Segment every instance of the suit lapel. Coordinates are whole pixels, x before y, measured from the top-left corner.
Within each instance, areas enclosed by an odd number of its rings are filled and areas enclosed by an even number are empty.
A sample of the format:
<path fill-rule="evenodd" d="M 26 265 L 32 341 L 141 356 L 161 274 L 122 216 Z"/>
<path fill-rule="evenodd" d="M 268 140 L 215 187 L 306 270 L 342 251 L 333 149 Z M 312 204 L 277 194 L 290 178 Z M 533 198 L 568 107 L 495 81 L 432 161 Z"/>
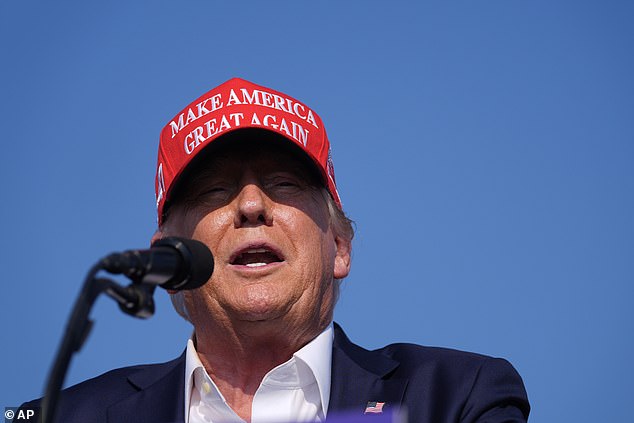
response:
<path fill-rule="evenodd" d="M 393 377 L 394 370 L 399 366 L 399 362 L 379 352 L 366 350 L 350 342 L 340 326 L 335 323 L 335 335 L 333 346 L 331 385 L 331 392 L 329 406 L 329 413 L 338 413 L 352 411 L 364 412 L 368 402 L 374 401 L 385 403 L 384 410 L 396 409 L 400 407 L 408 380 Z"/>
<path fill-rule="evenodd" d="M 137 422 L 142 423 L 184 422 L 184 389 L 185 355 L 183 354 L 177 359 L 159 366 L 144 369 L 132 374 L 128 378 L 128 382 L 134 386 L 139 391 L 111 406 L 108 410 L 108 422 L 113 423 Z"/>

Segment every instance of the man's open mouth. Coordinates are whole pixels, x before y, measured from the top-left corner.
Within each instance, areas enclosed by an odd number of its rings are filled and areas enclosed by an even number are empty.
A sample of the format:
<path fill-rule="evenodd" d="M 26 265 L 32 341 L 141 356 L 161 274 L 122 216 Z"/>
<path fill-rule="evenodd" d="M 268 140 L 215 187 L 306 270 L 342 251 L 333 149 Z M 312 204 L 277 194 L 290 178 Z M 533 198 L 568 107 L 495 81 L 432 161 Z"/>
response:
<path fill-rule="evenodd" d="M 231 262 L 232 265 L 238 265 L 250 267 L 258 267 L 265 266 L 269 264 L 283 261 L 283 258 L 276 252 L 266 247 L 259 247 L 257 248 L 251 248 L 245 249 L 238 253 Z"/>

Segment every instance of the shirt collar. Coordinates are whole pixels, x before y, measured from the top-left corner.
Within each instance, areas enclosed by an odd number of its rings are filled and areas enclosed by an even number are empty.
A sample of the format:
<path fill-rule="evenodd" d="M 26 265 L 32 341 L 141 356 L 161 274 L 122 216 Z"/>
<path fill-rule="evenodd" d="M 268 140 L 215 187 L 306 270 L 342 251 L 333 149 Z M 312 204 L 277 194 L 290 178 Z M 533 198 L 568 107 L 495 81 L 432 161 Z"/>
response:
<path fill-rule="evenodd" d="M 320 395 L 323 414 L 325 417 L 329 404 L 331 381 L 332 347 L 334 336 L 333 322 L 331 322 L 324 331 L 294 354 L 292 356 L 304 363 L 312 372 L 315 379 L 318 385 Z M 185 380 L 185 391 L 184 414 L 186 422 L 188 416 L 192 390 L 194 373 L 196 369 L 201 368 L 206 372 L 202 363 L 197 353 L 193 340 L 194 334 L 188 341 L 186 351 Z"/>
<path fill-rule="evenodd" d="M 197 353 L 193 340 L 194 335 L 193 333 L 187 343 L 186 352 L 185 375 L 185 399 L 184 410 L 185 422 L 189 421 L 188 418 L 193 382 L 194 371 L 198 368 L 204 368 L 204 367 Z"/>
<path fill-rule="evenodd" d="M 322 407 L 324 417 L 328 409 L 330 395 L 331 379 L 332 347 L 334 336 L 334 331 L 332 321 L 323 332 L 293 355 L 295 357 L 305 363 L 311 370 L 318 384 Z"/>

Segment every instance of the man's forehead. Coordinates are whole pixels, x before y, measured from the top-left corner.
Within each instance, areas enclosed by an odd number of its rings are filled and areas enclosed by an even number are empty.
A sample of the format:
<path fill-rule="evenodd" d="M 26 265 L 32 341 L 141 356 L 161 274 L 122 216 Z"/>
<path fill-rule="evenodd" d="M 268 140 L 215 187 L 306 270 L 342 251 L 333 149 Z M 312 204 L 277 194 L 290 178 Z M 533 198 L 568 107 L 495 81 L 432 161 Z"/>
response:
<path fill-rule="evenodd" d="M 178 180 L 170 196 L 172 201 L 186 192 L 203 179 L 218 177 L 231 177 L 236 175 L 233 171 L 248 166 L 257 172 L 268 173 L 275 171 L 292 172 L 308 184 L 316 186 L 325 186 L 323 179 L 317 167 L 307 155 L 301 149 L 279 135 L 263 131 L 245 129 L 239 133 L 227 134 L 223 139 L 219 139 L 209 146 L 190 163 Z"/>
<path fill-rule="evenodd" d="M 299 161 L 307 158 L 306 154 L 286 140 L 280 137 L 261 137 L 256 134 L 254 135 L 224 142 L 222 140 L 215 145 L 210 147 L 208 158 L 212 160 L 219 159 L 254 159 L 267 158 L 273 160 L 278 158 L 291 159 Z"/>

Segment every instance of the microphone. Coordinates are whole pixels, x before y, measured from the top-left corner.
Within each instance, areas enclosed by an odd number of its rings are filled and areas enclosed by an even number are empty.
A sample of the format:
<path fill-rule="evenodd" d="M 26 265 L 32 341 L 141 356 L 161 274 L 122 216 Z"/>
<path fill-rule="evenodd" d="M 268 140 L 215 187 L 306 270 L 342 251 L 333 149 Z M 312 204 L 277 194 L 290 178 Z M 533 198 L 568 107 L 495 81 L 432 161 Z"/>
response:
<path fill-rule="evenodd" d="M 195 240 L 175 237 L 166 237 L 153 243 L 150 249 L 142 250 L 130 250 L 119 253 L 114 253 L 101 260 L 101 269 L 114 274 L 123 274 L 137 283 L 159 286 L 165 289 L 174 290 L 186 290 L 198 288 L 206 283 L 213 273 L 214 263 L 212 254 L 205 244 Z"/>
<path fill-rule="evenodd" d="M 181 290 L 198 288 L 206 283 L 213 273 L 214 261 L 211 252 L 203 243 L 193 240 L 174 237 L 167 237 L 154 242 L 149 250 L 132 250 L 112 254 L 100 260 L 88 273 L 79 296 L 75 303 L 56 357 L 48 379 L 42 404 L 42 420 L 47 423 L 52 422 L 54 417 L 58 398 L 73 353 L 80 350 L 93 324 L 89 317 L 90 311 L 99 294 L 104 292 L 118 303 L 121 310 L 136 317 L 143 318 L 150 317 L 154 311 L 153 293 L 156 285 L 172 290 Z M 123 274 L 134 282 L 129 286 L 124 288 L 108 278 L 95 278 L 100 269 L 115 274 Z"/>

